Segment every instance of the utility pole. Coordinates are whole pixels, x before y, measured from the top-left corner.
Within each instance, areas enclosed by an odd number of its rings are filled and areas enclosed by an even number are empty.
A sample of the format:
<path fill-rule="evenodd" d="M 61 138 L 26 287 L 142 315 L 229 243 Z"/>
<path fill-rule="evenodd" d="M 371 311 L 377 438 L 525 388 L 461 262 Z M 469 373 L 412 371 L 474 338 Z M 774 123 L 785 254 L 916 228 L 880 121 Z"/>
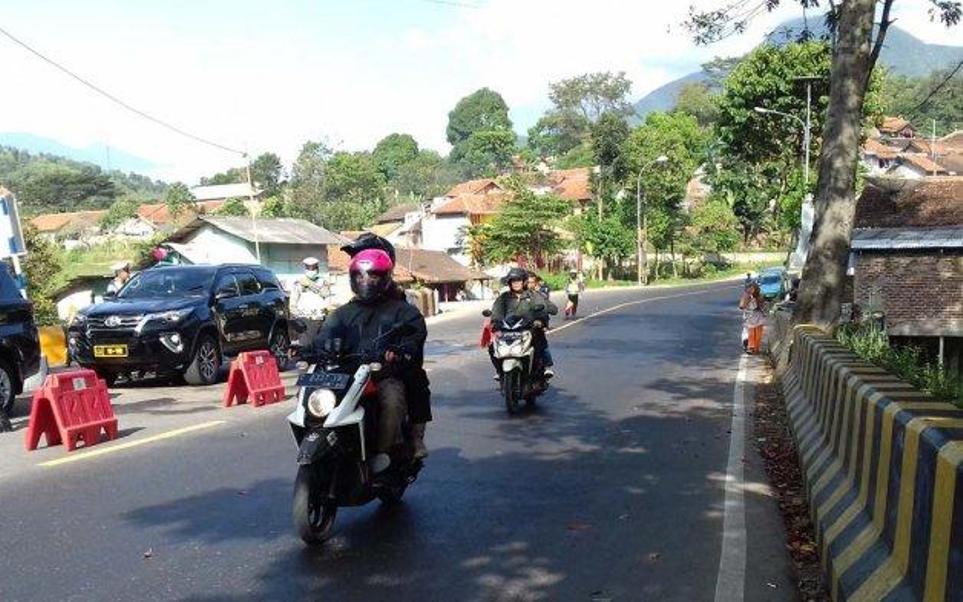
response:
<path fill-rule="evenodd" d="M 246 153 L 244 155 L 246 162 L 246 177 L 249 190 L 249 204 L 248 209 L 251 215 L 252 225 L 255 241 L 256 258 L 259 264 L 261 263 L 261 257 L 256 215 L 259 209 L 254 198 L 253 190 L 253 183 L 251 174 L 250 161 L 250 156 Z"/>

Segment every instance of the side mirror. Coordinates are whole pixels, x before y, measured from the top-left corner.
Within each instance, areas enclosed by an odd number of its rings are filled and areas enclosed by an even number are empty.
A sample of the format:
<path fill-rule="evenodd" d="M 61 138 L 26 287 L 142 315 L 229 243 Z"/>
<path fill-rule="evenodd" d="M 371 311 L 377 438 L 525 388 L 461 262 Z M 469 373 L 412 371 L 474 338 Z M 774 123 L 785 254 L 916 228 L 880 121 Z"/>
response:
<path fill-rule="evenodd" d="M 481 314 L 483 317 L 490 318 L 492 315 L 492 311 L 489 309 L 484 309 Z"/>

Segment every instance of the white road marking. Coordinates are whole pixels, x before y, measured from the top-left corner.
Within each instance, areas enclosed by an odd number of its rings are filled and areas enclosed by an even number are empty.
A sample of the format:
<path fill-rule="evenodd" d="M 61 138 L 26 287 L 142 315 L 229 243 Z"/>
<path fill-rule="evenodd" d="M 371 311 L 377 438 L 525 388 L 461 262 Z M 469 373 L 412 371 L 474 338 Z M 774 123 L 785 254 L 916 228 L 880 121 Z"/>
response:
<path fill-rule="evenodd" d="M 550 328 L 547 332 L 548 335 L 558 332 L 592 318 L 618 310 L 629 306 L 645 304 L 646 303 L 683 297 L 709 293 L 719 291 L 715 288 L 711 288 L 672 295 L 667 295 L 622 303 L 587 315 L 570 322 L 567 322 L 560 326 Z"/>
<path fill-rule="evenodd" d="M 730 443 L 726 476 L 722 546 L 715 593 L 715 602 L 731 602 L 743 600 L 746 569 L 746 532 L 744 494 L 744 451 L 746 396 L 751 389 L 747 385 L 748 356 L 743 355 L 740 360 L 734 388 Z"/>
<path fill-rule="evenodd" d="M 165 432 L 141 439 L 115 445 L 104 443 L 90 449 L 76 452 L 72 455 L 57 459 L 40 463 L 41 467 L 51 467 L 88 459 L 171 438 L 220 425 L 225 424 L 226 420 L 215 420 Z"/>

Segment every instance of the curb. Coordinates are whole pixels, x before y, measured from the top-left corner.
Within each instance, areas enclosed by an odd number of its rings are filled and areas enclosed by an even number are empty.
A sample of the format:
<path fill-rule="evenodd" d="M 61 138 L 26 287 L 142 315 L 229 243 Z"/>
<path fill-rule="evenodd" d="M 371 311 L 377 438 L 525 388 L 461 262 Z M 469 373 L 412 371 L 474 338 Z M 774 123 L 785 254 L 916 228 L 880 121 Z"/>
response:
<path fill-rule="evenodd" d="M 798 448 L 822 561 L 834 600 L 950 600 L 963 591 L 963 410 L 935 400 L 877 367 L 866 363 L 814 326 L 794 327 L 789 362 L 781 383 L 793 433 Z"/>

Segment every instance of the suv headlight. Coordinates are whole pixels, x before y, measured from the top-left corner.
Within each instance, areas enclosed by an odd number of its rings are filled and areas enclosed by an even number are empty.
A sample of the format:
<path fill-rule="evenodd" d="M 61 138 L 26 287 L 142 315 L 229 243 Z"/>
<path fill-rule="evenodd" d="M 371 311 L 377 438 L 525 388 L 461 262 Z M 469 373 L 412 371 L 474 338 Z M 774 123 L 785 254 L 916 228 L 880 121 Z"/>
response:
<path fill-rule="evenodd" d="M 337 406 L 337 398 L 334 392 L 329 389 L 318 389 L 309 395 L 307 406 L 309 412 L 314 416 L 320 418 L 327 416 Z"/>
<path fill-rule="evenodd" d="M 160 321 L 167 325 L 176 325 L 185 319 L 193 312 L 193 308 L 183 308 L 185 309 L 173 310 L 164 312 L 152 313 L 144 315 L 135 329 L 139 333 L 149 322 L 156 321 Z"/>
<path fill-rule="evenodd" d="M 86 314 L 81 313 L 77 313 L 72 319 L 69 326 L 82 326 L 86 323 L 88 318 Z"/>

